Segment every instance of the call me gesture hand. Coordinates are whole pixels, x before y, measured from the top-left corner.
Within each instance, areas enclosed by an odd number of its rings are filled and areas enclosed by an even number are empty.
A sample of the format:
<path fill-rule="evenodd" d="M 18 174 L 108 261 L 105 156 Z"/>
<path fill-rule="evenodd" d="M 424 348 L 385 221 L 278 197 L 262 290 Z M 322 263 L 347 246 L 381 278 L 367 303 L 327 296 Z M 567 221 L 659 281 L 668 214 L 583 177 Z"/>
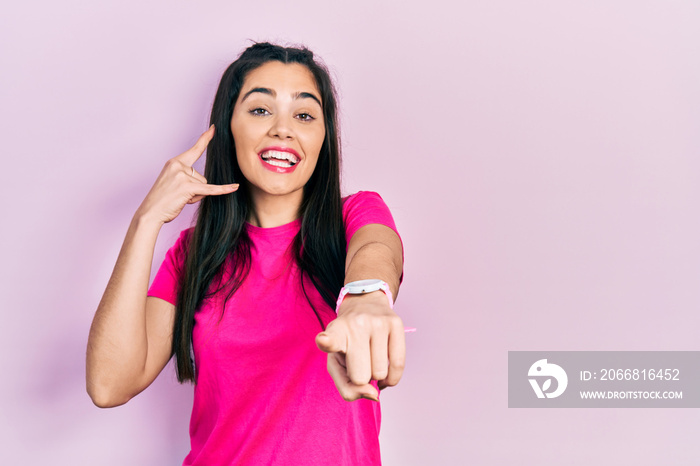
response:
<path fill-rule="evenodd" d="M 137 211 L 137 215 L 141 214 L 160 224 L 168 223 L 178 216 L 186 204 L 192 204 L 197 202 L 207 195 L 219 195 L 228 194 L 237 190 L 240 184 L 216 185 L 208 184 L 206 178 L 200 174 L 194 169 L 193 165 L 202 155 L 213 137 L 215 129 L 213 124 L 208 130 L 201 135 L 193 147 L 168 161 L 153 186 Z"/>

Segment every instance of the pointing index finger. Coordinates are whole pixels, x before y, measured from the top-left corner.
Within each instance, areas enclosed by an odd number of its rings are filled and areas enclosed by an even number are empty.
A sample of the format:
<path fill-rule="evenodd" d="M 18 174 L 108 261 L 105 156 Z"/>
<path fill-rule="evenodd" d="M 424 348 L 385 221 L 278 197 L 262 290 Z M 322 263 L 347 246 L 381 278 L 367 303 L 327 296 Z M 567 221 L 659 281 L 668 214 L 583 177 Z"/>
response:
<path fill-rule="evenodd" d="M 316 335 L 316 343 L 319 349 L 327 353 L 340 352 L 345 353 L 347 350 L 347 335 L 342 332 L 333 325 L 329 324 L 326 329 L 326 330 Z"/>

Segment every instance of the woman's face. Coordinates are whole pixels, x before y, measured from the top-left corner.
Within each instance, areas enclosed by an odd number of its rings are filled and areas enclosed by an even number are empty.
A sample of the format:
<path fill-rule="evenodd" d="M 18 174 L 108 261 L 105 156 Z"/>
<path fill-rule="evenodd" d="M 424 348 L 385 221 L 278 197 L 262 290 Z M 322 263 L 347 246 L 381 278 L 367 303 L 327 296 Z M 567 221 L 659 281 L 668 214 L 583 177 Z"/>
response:
<path fill-rule="evenodd" d="M 231 124 L 239 166 L 249 185 L 254 201 L 262 195 L 295 196 L 301 202 L 303 195 L 303 188 L 314 171 L 325 136 L 325 127 L 320 95 L 313 75 L 305 66 L 298 64 L 286 64 L 276 61 L 270 61 L 248 73 L 234 108 Z"/>

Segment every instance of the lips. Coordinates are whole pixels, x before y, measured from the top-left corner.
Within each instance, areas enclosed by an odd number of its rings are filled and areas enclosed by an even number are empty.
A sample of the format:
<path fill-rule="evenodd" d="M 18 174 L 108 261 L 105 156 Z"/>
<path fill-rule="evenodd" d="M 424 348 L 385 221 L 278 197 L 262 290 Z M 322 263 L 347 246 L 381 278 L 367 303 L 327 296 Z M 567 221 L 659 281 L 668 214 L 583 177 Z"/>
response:
<path fill-rule="evenodd" d="M 283 147 L 268 147 L 259 152 L 259 157 L 264 167 L 271 171 L 278 173 L 289 173 L 293 172 L 297 165 L 302 160 L 294 149 Z"/>

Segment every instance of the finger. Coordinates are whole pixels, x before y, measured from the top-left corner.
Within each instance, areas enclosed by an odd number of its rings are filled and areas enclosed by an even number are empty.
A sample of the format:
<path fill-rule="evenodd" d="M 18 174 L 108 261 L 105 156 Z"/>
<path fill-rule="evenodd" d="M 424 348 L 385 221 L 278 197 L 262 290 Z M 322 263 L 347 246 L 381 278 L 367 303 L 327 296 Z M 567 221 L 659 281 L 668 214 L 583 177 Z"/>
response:
<path fill-rule="evenodd" d="M 345 353 L 347 349 L 347 336 L 344 325 L 338 324 L 334 321 L 327 326 L 325 331 L 318 334 L 317 333 L 316 340 L 317 347 L 321 350 L 328 353 L 340 352 Z"/>
<path fill-rule="evenodd" d="M 215 129 L 213 124 L 210 128 L 201 135 L 196 142 L 193 147 L 178 156 L 181 162 L 188 166 L 192 166 L 202 155 L 213 137 Z"/>
<path fill-rule="evenodd" d="M 389 365 L 387 377 L 380 382 L 380 386 L 395 386 L 401 378 L 404 370 L 405 364 L 406 349 L 405 340 L 405 334 L 402 323 L 398 323 L 392 327 L 388 342 L 388 351 Z"/>
<path fill-rule="evenodd" d="M 372 379 L 379 381 L 385 379 L 388 375 L 388 344 L 389 334 L 381 334 L 379 335 L 373 335 L 370 340 L 370 347 L 372 370 Z"/>
<path fill-rule="evenodd" d="M 370 346 L 369 335 L 364 334 L 354 335 L 351 334 L 348 338 L 346 356 L 347 372 L 350 379 L 355 385 L 364 385 L 370 382 L 372 372 L 372 362 L 370 352 Z"/>
<path fill-rule="evenodd" d="M 205 196 L 218 195 L 222 195 L 231 193 L 239 189 L 240 185 L 238 184 L 218 185 L 208 184 L 204 184 L 197 182 L 193 182 L 191 187 L 190 194 L 190 201 L 194 198 L 198 196 L 204 197 Z"/>
<path fill-rule="evenodd" d="M 353 401 L 362 398 L 378 401 L 378 393 L 374 386 L 370 384 L 358 385 L 352 383 L 346 371 L 345 362 L 345 356 L 341 353 L 329 353 L 327 368 L 341 396 L 347 401 Z"/>
<path fill-rule="evenodd" d="M 218 195 L 227 194 L 235 191 L 239 188 L 239 184 L 234 184 L 230 185 L 202 185 L 205 186 L 213 187 L 214 191 L 206 194 L 196 194 L 186 202 L 189 204 L 193 204 L 199 201 L 208 195 Z"/>
<path fill-rule="evenodd" d="M 192 167 L 189 171 L 188 174 L 193 178 L 198 181 L 202 183 L 207 184 L 207 181 L 205 177 L 199 173 Z"/>

